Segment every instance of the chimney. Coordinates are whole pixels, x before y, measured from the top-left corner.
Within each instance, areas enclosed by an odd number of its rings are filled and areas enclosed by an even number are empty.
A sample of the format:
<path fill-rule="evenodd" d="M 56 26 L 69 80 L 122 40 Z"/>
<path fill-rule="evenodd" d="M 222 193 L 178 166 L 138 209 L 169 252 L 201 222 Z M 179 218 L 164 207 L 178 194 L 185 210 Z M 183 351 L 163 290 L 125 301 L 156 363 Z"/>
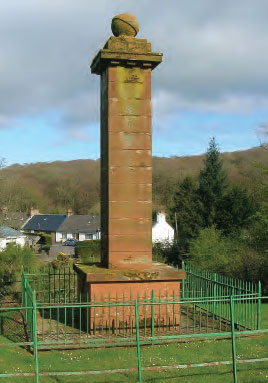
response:
<path fill-rule="evenodd" d="M 67 212 L 67 217 L 69 217 L 73 215 L 72 209 L 68 209 Z"/>
<path fill-rule="evenodd" d="M 34 209 L 36 208 L 32 207 L 30 209 L 30 217 L 32 217 L 39 214 L 39 209 Z"/>
<path fill-rule="evenodd" d="M 166 215 L 164 211 L 162 210 L 163 211 L 159 211 L 157 214 L 157 221 L 158 223 L 162 222 L 166 222 Z"/>

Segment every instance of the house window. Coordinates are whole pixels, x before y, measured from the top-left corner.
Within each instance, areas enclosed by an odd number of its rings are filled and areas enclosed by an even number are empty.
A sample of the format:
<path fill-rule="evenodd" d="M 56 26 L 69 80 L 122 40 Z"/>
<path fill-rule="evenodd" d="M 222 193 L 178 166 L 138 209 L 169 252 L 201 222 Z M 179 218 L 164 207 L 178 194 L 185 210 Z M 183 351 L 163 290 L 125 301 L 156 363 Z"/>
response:
<path fill-rule="evenodd" d="M 93 234 L 91 233 L 86 233 L 85 235 L 85 239 L 88 240 L 93 240 Z"/>
<path fill-rule="evenodd" d="M 67 234 L 66 233 L 62 233 L 62 239 L 67 239 Z"/>

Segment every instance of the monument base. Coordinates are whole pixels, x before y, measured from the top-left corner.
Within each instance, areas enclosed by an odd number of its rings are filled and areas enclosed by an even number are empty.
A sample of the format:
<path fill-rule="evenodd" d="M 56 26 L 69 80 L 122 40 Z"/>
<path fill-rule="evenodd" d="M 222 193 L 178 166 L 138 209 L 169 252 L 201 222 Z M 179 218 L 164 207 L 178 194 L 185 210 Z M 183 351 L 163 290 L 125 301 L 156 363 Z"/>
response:
<path fill-rule="evenodd" d="M 134 270 L 108 269 L 99 267 L 80 264 L 74 265 L 75 269 L 78 274 L 78 287 L 82 300 L 100 304 L 100 307 L 92 307 L 87 315 L 90 329 L 95 331 L 106 328 L 116 332 L 122 328 L 126 331 L 135 328 L 135 301 L 138 301 L 139 311 L 139 321 L 140 327 L 149 327 L 153 322 L 156 327 L 167 326 L 178 326 L 180 321 L 180 308 L 178 303 L 180 296 L 180 285 L 185 276 L 184 272 L 167 265 L 159 263 L 152 263 L 150 267 L 142 270 Z"/>

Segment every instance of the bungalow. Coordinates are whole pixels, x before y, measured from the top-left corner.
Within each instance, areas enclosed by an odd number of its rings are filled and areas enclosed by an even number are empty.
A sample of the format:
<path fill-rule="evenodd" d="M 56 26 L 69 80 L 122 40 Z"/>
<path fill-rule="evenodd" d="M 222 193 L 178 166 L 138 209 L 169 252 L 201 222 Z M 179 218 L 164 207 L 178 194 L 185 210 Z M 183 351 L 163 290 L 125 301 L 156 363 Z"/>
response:
<path fill-rule="evenodd" d="M 61 242 L 67 239 L 71 238 L 75 239 L 79 241 L 100 239 L 100 216 L 84 215 L 69 215 L 60 226 L 57 230 L 56 235 L 56 242 Z"/>
<path fill-rule="evenodd" d="M 21 228 L 22 230 L 33 234 L 33 233 L 37 233 L 41 232 L 49 234 L 53 235 L 52 236 L 52 240 L 54 243 L 55 239 L 55 234 L 60 225 L 63 223 L 66 218 L 66 215 L 58 214 L 37 214 L 35 215 L 30 217 L 30 218 Z"/>
<path fill-rule="evenodd" d="M 13 243 L 18 245 L 22 247 L 26 244 L 27 240 L 27 236 L 25 235 L 21 232 L 10 227 L 6 226 L 0 226 L 0 249 L 1 251 L 5 249 L 8 244 Z"/>
<path fill-rule="evenodd" d="M 32 209 L 30 218 L 22 227 L 21 229 L 30 233 L 34 233 L 43 232 L 52 235 L 52 242 L 62 242 L 69 238 L 73 238 L 80 241 L 100 238 L 100 216 L 84 215 L 73 215 L 71 210 L 69 209 L 66 214 L 39 214 L 39 211 Z"/>

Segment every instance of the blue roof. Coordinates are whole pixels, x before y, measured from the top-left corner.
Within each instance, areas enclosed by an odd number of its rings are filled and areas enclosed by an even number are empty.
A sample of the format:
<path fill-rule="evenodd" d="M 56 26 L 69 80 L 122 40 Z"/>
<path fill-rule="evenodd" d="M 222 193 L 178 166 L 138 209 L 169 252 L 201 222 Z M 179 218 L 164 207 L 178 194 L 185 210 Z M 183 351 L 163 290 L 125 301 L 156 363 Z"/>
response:
<path fill-rule="evenodd" d="M 41 231 L 56 232 L 58 228 L 63 222 L 66 218 L 66 215 L 56 214 L 38 214 L 34 216 L 23 226 L 23 230 L 28 230 Z"/>
<path fill-rule="evenodd" d="M 20 237 L 24 235 L 24 234 L 19 231 L 16 230 L 10 227 L 6 226 L 0 226 L 0 237 L 3 238 L 16 237 Z"/>

